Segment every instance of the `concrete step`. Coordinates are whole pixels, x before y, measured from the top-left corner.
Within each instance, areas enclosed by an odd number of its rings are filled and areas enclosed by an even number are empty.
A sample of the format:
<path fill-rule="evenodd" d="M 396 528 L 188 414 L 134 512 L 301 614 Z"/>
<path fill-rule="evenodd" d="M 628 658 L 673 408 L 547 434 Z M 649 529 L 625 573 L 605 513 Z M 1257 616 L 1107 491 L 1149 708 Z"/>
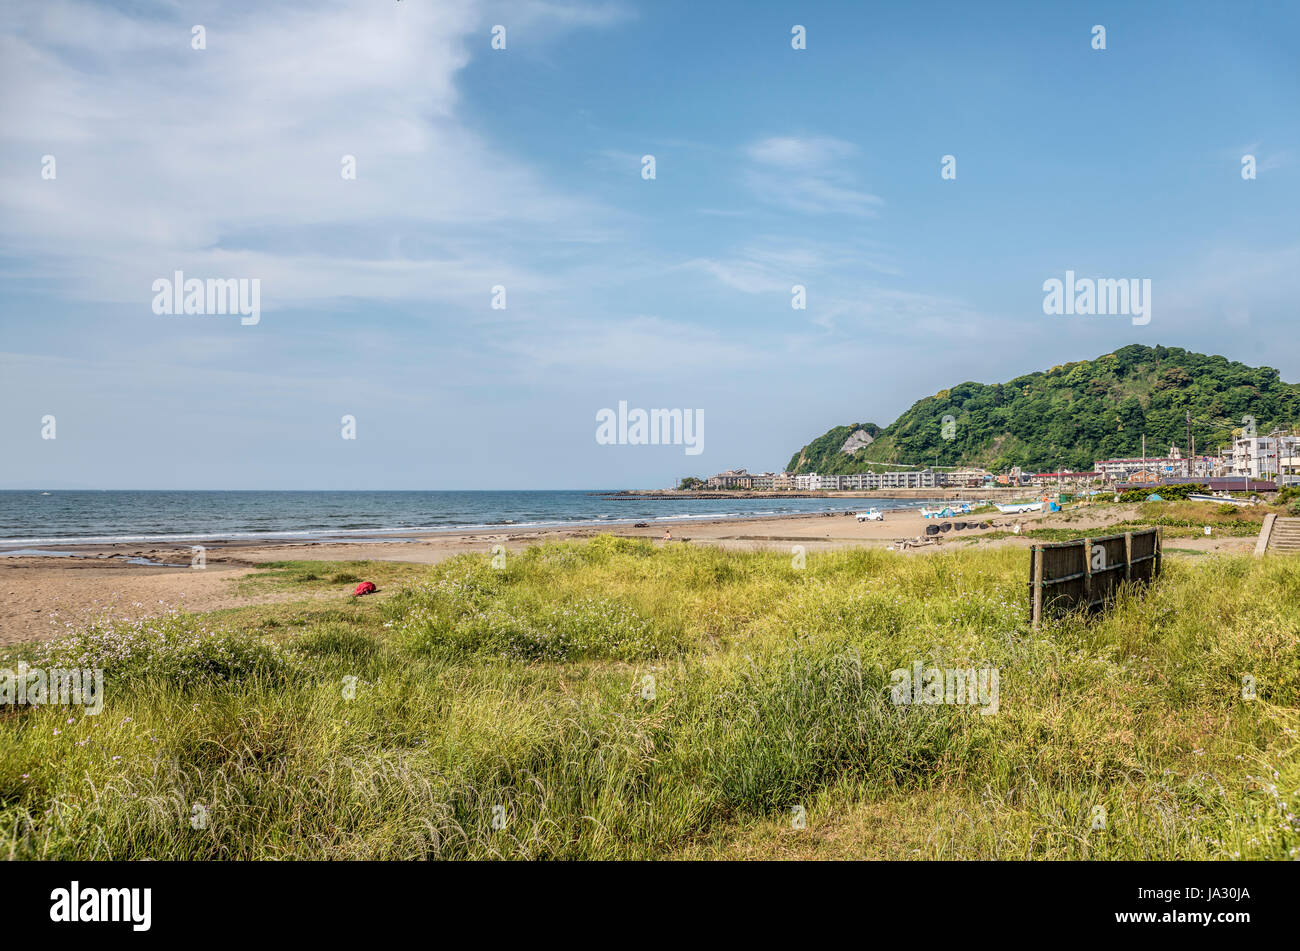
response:
<path fill-rule="evenodd" d="M 1279 554 L 1300 554 L 1300 518 L 1290 517 L 1276 517 L 1273 522 L 1267 545 L 1267 552 Z"/>

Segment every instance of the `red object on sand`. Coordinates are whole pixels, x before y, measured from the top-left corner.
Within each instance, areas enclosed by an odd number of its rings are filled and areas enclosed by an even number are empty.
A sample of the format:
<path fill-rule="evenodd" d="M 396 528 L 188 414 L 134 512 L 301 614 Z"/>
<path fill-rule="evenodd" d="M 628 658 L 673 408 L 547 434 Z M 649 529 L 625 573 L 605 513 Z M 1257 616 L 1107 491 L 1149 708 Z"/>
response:
<path fill-rule="evenodd" d="M 353 596 L 360 596 L 376 592 L 378 589 L 374 583 L 366 581 L 357 585 L 356 589 L 354 591 Z"/>

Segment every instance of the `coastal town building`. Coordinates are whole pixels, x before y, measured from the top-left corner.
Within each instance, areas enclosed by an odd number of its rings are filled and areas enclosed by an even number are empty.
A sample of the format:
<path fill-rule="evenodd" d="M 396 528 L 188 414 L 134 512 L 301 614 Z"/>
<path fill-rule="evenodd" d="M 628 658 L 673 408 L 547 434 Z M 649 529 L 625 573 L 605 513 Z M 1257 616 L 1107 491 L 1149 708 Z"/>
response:
<path fill-rule="evenodd" d="M 1224 453 L 1228 466 L 1227 477 L 1265 478 L 1283 474 L 1283 465 L 1292 470 L 1296 470 L 1295 460 L 1300 454 L 1300 433 L 1276 433 L 1265 436 L 1242 437 L 1235 439 L 1231 448 Z"/>
<path fill-rule="evenodd" d="M 1057 471 L 1029 474 L 1016 467 L 998 475 L 978 467 L 935 470 L 930 467 L 837 475 L 777 472 L 750 473 L 741 468 L 721 472 L 706 479 L 707 488 L 721 490 L 751 489 L 761 491 L 867 491 L 887 489 L 921 489 L 945 487 L 1021 486 L 1067 486 L 1077 490 L 1100 483 L 1165 484 L 1182 479 L 1214 480 L 1221 479 L 1276 479 L 1278 485 L 1300 484 L 1300 432 L 1238 438 L 1218 455 L 1184 456 L 1177 445 L 1171 445 L 1166 456 L 1127 457 L 1095 461 L 1093 471 Z"/>
<path fill-rule="evenodd" d="M 1060 485 L 1078 488 L 1091 485 L 1095 482 L 1101 481 L 1101 474 L 1095 471 L 1079 472 L 1067 471 L 1038 473 L 1030 475 L 1030 484 L 1037 486 L 1053 486 Z"/>
<path fill-rule="evenodd" d="M 848 491 L 905 488 L 933 488 L 939 484 L 934 470 L 926 468 L 921 470 L 856 473 L 838 477 L 838 489 Z"/>
<path fill-rule="evenodd" d="M 722 472 L 708 478 L 707 487 L 711 489 L 727 489 L 752 488 L 752 478 L 744 468 Z"/>
<path fill-rule="evenodd" d="M 1279 452 L 1278 464 L 1279 469 L 1276 481 L 1279 486 L 1288 485 L 1300 485 L 1300 437 L 1294 442 L 1290 443 L 1289 448 L 1285 445 Z"/>
<path fill-rule="evenodd" d="M 987 470 L 979 468 L 961 468 L 936 473 L 937 484 L 942 486 L 963 487 L 981 487 L 993 481 L 993 474 Z"/>
<path fill-rule="evenodd" d="M 1190 460 L 1183 456 L 1174 444 L 1166 457 L 1130 457 L 1096 461 L 1093 468 L 1106 482 L 1143 481 L 1134 479 L 1139 472 L 1155 472 L 1158 478 L 1166 477 L 1189 476 L 1193 474 Z"/>
<path fill-rule="evenodd" d="M 744 469 L 729 470 L 710 477 L 705 482 L 708 489 L 721 490 L 748 489 L 766 491 L 855 491 L 902 488 L 932 488 L 944 485 L 943 474 L 928 468 L 918 470 L 874 472 L 840 475 L 773 473 L 750 474 Z"/>
<path fill-rule="evenodd" d="M 1192 456 L 1189 461 L 1192 478 L 1211 478 L 1226 475 L 1228 469 L 1226 461 L 1222 456 Z"/>

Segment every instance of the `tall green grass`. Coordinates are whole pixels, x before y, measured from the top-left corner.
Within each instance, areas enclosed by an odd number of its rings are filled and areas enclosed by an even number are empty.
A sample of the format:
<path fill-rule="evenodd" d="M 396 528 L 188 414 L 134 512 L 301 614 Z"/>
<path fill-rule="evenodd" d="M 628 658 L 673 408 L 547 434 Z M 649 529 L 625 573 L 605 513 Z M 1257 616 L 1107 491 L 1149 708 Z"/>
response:
<path fill-rule="evenodd" d="M 788 556 L 604 538 L 512 552 L 499 570 L 486 555 L 462 555 L 381 598 L 348 600 L 353 568 L 277 565 L 273 582 L 314 592 L 328 577 L 348 575 L 337 609 L 310 602 L 100 627 L 23 654 L 31 664 L 106 667 L 106 703 L 98 717 L 67 707 L 0 707 L 0 855 L 13 858 L 217 859 L 316 858 L 635 858 L 790 855 L 980 858 L 1293 858 L 1300 854 L 1300 560 L 1220 557 L 1166 561 L 1165 577 L 1147 592 L 1126 591 L 1105 616 L 1064 618 L 1031 632 L 1025 621 L 1027 554 L 1019 550 L 960 551 L 916 558 L 870 549 L 808 555 L 802 569 Z M 996 716 L 963 706 L 897 706 L 890 700 L 890 671 L 917 662 L 942 668 L 998 667 L 1002 689 Z"/>

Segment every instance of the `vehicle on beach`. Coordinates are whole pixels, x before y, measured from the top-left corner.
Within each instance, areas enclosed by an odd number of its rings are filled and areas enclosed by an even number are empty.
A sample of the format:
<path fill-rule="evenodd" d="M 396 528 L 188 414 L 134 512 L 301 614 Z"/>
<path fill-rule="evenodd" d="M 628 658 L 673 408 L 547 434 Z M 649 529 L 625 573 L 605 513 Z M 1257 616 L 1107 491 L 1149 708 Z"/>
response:
<path fill-rule="evenodd" d="M 860 512 L 856 513 L 856 518 L 858 522 L 873 521 L 884 521 L 884 515 L 882 511 L 876 508 L 872 508 L 864 512 Z"/>

